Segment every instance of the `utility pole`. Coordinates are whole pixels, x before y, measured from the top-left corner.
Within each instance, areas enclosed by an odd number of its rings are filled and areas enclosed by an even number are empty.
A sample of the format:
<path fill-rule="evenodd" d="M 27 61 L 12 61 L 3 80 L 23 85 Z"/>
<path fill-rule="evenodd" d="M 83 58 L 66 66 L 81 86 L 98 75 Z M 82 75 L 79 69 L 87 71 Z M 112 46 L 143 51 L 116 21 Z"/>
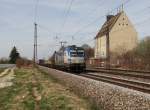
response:
<path fill-rule="evenodd" d="M 38 24 L 34 23 L 34 47 L 33 58 L 34 62 L 33 60 L 34 65 L 34 67 L 37 61 L 37 25 Z"/>
<path fill-rule="evenodd" d="M 109 17 L 108 19 L 109 14 L 106 18 L 107 20 L 107 28 L 106 41 L 106 68 L 108 68 L 109 70 L 110 66 L 110 40 L 109 27 L 109 23 L 108 25 Z"/>
<path fill-rule="evenodd" d="M 63 48 L 64 44 L 68 43 L 66 41 L 62 41 L 60 42 L 61 46 L 61 48 L 62 46 Z"/>

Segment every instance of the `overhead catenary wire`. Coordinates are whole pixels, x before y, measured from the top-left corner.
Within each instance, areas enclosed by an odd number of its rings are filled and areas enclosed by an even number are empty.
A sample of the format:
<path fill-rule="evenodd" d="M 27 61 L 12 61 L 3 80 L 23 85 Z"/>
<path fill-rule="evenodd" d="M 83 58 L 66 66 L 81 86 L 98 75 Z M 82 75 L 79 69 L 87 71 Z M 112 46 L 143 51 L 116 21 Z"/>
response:
<path fill-rule="evenodd" d="M 89 27 L 90 26 L 94 25 L 94 24 L 98 22 L 96 21 L 100 21 L 102 18 L 106 17 L 106 13 L 105 15 L 103 15 L 97 18 L 93 21 L 82 27 L 72 35 L 71 36 L 75 37 L 75 36 L 84 30 L 84 29 Z M 131 1 L 132 0 L 128 0 L 123 3 L 124 5 Z M 111 13 L 113 11 L 119 8 L 118 7 L 118 6 L 116 8 L 112 9 L 112 11 L 108 13 Z M 123 5 L 119 5 L 119 7 L 121 6 Z M 99 1 L 99 3 L 100 3 L 100 2 Z"/>
<path fill-rule="evenodd" d="M 102 3 L 106 1 L 104 0 L 100 0 L 97 4 L 96 8 L 95 6 L 94 8 L 95 9 L 93 9 L 87 13 L 87 14 L 91 16 L 91 15 L 97 11 L 98 9 L 99 8 L 104 4 Z M 86 19 L 84 18 L 80 18 L 81 19 L 77 20 L 81 22 Z M 89 16 L 88 15 L 88 17 L 89 17 Z"/>
<path fill-rule="evenodd" d="M 45 31 L 50 35 L 51 34 L 49 29 L 46 27 L 40 24 L 38 24 L 38 27 L 43 30 Z"/>
<path fill-rule="evenodd" d="M 96 20 L 86 25 L 85 26 L 85 27 L 80 28 L 76 33 L 75 32 L 73 36 L 77 35 L 78 34 L 83 34 L 85 33 L 79 33 L 82 32 L 82 29 L 87 28 L 88 28 L 88 26 L 92 25 L 95 21 L 95 24 L 97 20 L 98 21 L 100 19 L 96 19 Z M 150 9 L 150 6 L 149 6 L 145 8 L 141 10 L 140 11 L 141 12 L 142 12 L 147 9 Z M 142 24 L 140 23 L 136 24 L 138 23 L 133 24 L 135 25 Z M 88 33 L 95 33 L 95 31 L 91 32 Z M 100 16 L 102 17 L 106 17 L 105 14 L 104 16 Z M 137 12 L 134 12 L 135 15 Z M 129 2 L 128 0 L 127 4 Z M 85 32 L 86 35 L 87 32 Z M 147 20 L 148 20 L 148 19 L 147 18 Z M 71 35 L 70 34 L 70 36 L 71 36 Z M 138 11 L 138 12 L 139 12 L 139 11 Z"/>
<path fill-rule="evenodd" d="M 80 33 L 83 34 L 89 34 L 96 33 L 94 30 L 93 32 L 85 33 Z M 71 38 L 74 39 L 75 39 L 73 35 Z M 89 24 L 84 27 L 87 27 L 89 25 L 91 24 Z M 72 35 L 67 35 L 70 37 Z M 57 36 L 56 36 L 57 38 L 59 37 Z M 105 17 L 105 16 L 104 15 L 104 17 Z"/>
<path fill-rule="evenodd" d="M 150 20 L 150 18 L 149 18 L 147 19 L 146 19 L 142 21 L 134 23 L 135 24 L 132 24 L 137 26 L 138 25 L 143 25 L 141 24 L 146 23 L 144 22 Z M 141 10 L 134 12 L 132 13 L 136 14 L 138 12 L 142 12 L 146 10 L 146 9 L 150 9 L 150 6 L 147 7 Z M 95 31 L 94 31 L 90 33 L 95 33 Z M 84 34 L 83 32 L 82 34 Z M 87 33 L 87 32 L 86 31 L 86 33 Z M 80 34 L 81 34 L 81 33 L 80 32 Z"/>
<path fill-rule="evenodd" d="M 70 11 L 73 3 L 74 1 L 75 0 L 71 0 L 69 3 L 69 5 L 64 14 L 64 20 L 61 26 L 59 33 L 56 33 L 56 34 L 55 38 L 58 39 L 60 39 L 59 35 L 61 35 L 61 33 L 64 28 L 66 23 L 69 16 Z M 50 33 L 48 28 L 44 27 L 46 26 L 39 25 L 38 26 L 49 33 Z M 37 0 L 37 6 L 39 1 L 40 0 Z M 66 5 L 67 7 L 67 2 Z M 66 0 L 68 1 L 70 0 Z M 37 11 L 37 8 L 36 9 Z M 35 10 L 35 12 L 36 12 L 36 11 Z"/>
<path fill-rule="evenodd" d="M 146 21 L 150 21 L 150 17 L 147 19 L 143 20 L 139 22 L 134 23 L 133 25 L 137 26 L 138 25 L 142 25 L 146 23 L 148 22 Z M 111 33 L 115 33 L 118 32 L 123 31 L 129 28 L 128 26 L 122 28 L 112 31 L 111 32 Z M 90 42 L 88 41 L 92 42 L 96 39 L 93 38 L 91 39 L 89 39 L 84 42 Z"/>
<path fill-rule="evenodd" d="M 73 36 L 74 39 L 76 37 L 74 36 L 81 33 L 79 32 L 82 32 L 87 26 L 87 28 L 93 24 L 98 22 L 97 21 L 101 20 L 100 19 L 96 19 L 98 20 L 95 20 L 92 22 L 84 26 L 86 27 L 82 29 L 80 28 L 78 32 L 74 34 L 76 35 Z M 130 3 L 128 2 L 132 0 L 127 0 L 129 1 L 125 3 Z M 106 17 L 106 15 L 103 15 L 103 17 Z"/>
<path fill-rule="evenodd" d="M 125 6 L 131 1 L 133 0 L 126 0 L 126 1 L 122 3 L 118 6 L 114 8 L 110 11 L 107 11 L 109 12 L 105 15 L 109 15 L 110 13 L 110 16 L 113 12 L 114 10 L 116 12 L 117 10 L 117 14 L 119 10 L 119 12 L 122 11 L 123 11 L 124 6 Z"/>
<path fill-rule="evenodd" d="M 86 28 L 94 24 L 98 21 L 99 21 L 103 18 L 107 16 L 105 15 L 103 15 L 97 18 L 93 21 L 82 27 L 72 35 L 70 36 L 74 36 L 73 37 L 81 32 Z M 62 30 L 65 26 L 69 13 L 71 9 L 71 7 L 73 3 L 74 0 L 71 0 L 67 9 L 67 10 L 65 14 L 65 18 L 62 24 L 60 31 L 60 33 L 57 33 L 56 37 L 57 36 L 59 35 L 57 34 L 61 35 L 62 31 L 61 33 Z M 123 3 L 126 4 L 130 1 L 132 0 L 128 0 L 125 2 Z M 113 10 L 117 9 L 119 7 L 112 9 Z M 37 5 L 38 3 L 38 1 L 40 0 L 37 0 Z M 100 3 L 104 2 L 102 1 L 103 2 L 98 2 Z M 119 6 L 120 6 L 120 5 L 119 4 Z M 47 30 L 47 29 L 46 28 L 46 30 Z"/>
<path fill-rule="evenodd" d="M 141 25 L 145 23 L 147 23 L 145 22 L 150 20 L 150 18 L 149 18 L 147 19 L 146 19 L 142 21 L 134 23 L 133 25 L 138 26 L 136 25 Z M 114 33 L 119 32 L 125 30 L 129 28 L 128 25 L 126 27 L 115 30 L 110 33 Z M 126 25 L 125 23 L 124 25 Z"/>
<path fill-rule="evenodd" d="M 84 27 L 83 28 L 83 29 L 89 26 L 95 22 L 95 23 L 99 20 L 100 20 L 101 17 L 107 17 L 104 15 L 99 18 L 88 24 Z M 80 33 L 81 31 L 82 33 L 82 29 L 78 29 L 80 30 L 78 31 L 72 36 L 74 36 Z M 127 0 L 125 3 L 125 4 L 129 2 L 130 1 L 132 0 Z M 118 8 L 115 8 L 112 10 L 116 9 Z M 69 36 L 71 36 L 70 34 Z M 94 33 L 94 32 L 93 31 L 93 33 Z M 57 35 L 57 37 L 58 37 L 58 36 Z M 74 38 L 75 37 L 73 37 L 73 38 Z"/>
<path fill-rule="evenodd" d="M 68 18 L 69 16 L 69 14 L 71 10 L 72 5 L 74 1 L 75 0 L 71 0 L 68 7 L 66 12 L 64 16 L 64 20 L 61 26 L 60 31 L 60 35 L 65 26 Z"/>
<path fill-rule="evenodd" d="M 73 3 L 74 0 L 71 0 L 69 4 L 68 8 L 65 14 L 65 18 L 61 26 L 61 28 L 59 34 L 58 32 L 56 36 L 61 35 L 61 32 L 62 30 L 65 26 L 69 13 L 71 9 L 71 7 Z M 44 27 L 45 26 L 39 25 L 38 26 L 48 32 L 49 32 L 49 29 Z M 37 7 L 39 0 L 37 0 L 37 1 L 36 5 L 37 3 L 35 10 L 35 14 L 37 17 Z M 102 4 L 105 0 L 104 0 L 100 2 L 98 2 L 98 4 Z M 95 10 L 98 8 L 94 8 L 91 12 L 91 13 Z M 91 23 L 87 25 L 85 26 L 87 26 L 91 24 Z M 97 20 L 100 18 L 96 19 Z M 95 22 L 95 21 L 94 20 L 94 22 Z"/>
<path fill-rule="evenodd" d="M 37 21 L 38 14 L 38 10 L 39 0 L 36 0 L 35 3 L 34 16 L 34 23 L 38 22 Z"/>
<path fill-rule="evenodd" d="M 135 25 L 141 25 L 145 23 L 147 23 L 145 22 L 150 20 L 150 18 L 149 18 L 147 19 L 146 19 L 142 21 L 132 24 Z M 110 32 L 112 33 L 114 33 L 118 32 L 123 31 L 129 28 L 128 26 L 121 29 L 118 29 L 114 31 Z M 92 38 L 85 40 L 84 38 L 84 42 L 92 42 L 96 40 L 93 38 Z"/>
<path fill-rule="evenodd" d="M 141 21 L 137 22 L 133 24 L 135 26 L 142 25 L 148 22 L 149 20 L 150 22 L 150 17 L 147 19 L 145 19 Z M 122 31 L 129 28 L 127 25 L 125 28 L 119 29 L 111 32 L 114 33 L 115 33 L 119 31 Z"/>
<path fill-rule="evenodd" d="M 98 21 L 105 17 L 107 16 L 105 15 L 112 13 L 112 11 L 116 10 L 117 8 L 118 10 L 118 6 L 114 8 L 109 12 L 108 13 L 97 18 L 91 22 L 85 25 L 75 32 L 72 36 L 75 36 L 81 32 L 86 28 L 88 28 L 88 27 L 93 25 L 94 24 Z M 132 0 L 128 0 L 124 2 L 123 4 L 124 6 L 125 5 L 131 1 Z M 119 7 L 123 5 L 121 4 L 120 6 L 119 4 Z"/>
<path fill-rule="evenodd" d="M 142 25 L 146 23 L 148 22 L 146 21 L 150 21 L 150 17 L 147 19 L 143 20 L 139 22 L 134 23 L 133 25 L 137 26 L 138 25 Z M 111 33 L 114 33 L 125 30 L 129 28 L 127 25 L 126 27 L 112 31 Z"/>
<path fill-rule="evenodd" d="M 150 9 L 150 6 L 146 6 L 148 7 L 145 7 L 142 9 L 135 12 L 131 12 L 131 14 L 138 14 L 146 10 L 149 11 L 148 9 Z"/>

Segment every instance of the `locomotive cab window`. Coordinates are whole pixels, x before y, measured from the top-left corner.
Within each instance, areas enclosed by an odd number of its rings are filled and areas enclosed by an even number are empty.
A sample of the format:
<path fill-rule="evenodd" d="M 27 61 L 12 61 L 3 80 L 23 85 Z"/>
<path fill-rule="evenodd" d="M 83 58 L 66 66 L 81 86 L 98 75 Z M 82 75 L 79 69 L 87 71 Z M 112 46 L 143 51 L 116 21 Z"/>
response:
<path fill-rule="evenodd" d="M 77 57 L 77 52 L 70 52 L 71 57 Z"/>
<path fill-rule="evenodd" d="M 71 57 L 84 57 L 84 51 L 79 51 L 81 50 L 78 51 L 70 52 Z"/>
<path fill-rule="evenodd" d="M 80 57 L 84 57 L 84 52 L 77 52 L 78 56 Z"/>

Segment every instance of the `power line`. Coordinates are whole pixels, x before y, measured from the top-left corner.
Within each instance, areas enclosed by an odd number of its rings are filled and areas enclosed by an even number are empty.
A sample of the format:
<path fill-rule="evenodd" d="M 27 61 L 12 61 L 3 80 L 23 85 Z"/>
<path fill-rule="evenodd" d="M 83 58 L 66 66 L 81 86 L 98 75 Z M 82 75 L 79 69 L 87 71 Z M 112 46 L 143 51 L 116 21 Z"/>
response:
<path fill-rule="evenodd" d="M 97 32 L 94 31 L 92 32 L 90 32 L 86 33 L 88 32 L 84 33 L 80 33 L 83 34 L 92 34 Z M 75 35 L 74 36 L 70 35 L 68 35 L 68 37 L 73 36 L 70 38 L 75 39 L 74 37 Z M 48 32 L 49 32 L 48 28 L 44 28 L 46 27 L 43 28 Z M 88 27 L 88 25 L 91 25 L 89 24 L 87 25 L 86 25 L 83 29 L 87 27 Z M 142 10 L 142 11 L 148 8 L 150 7 L 147 7 Z M 81 28 L 80 31 L 74 34 L 79 34 L 77 33 L 81 32 Z M 43 27 L 43 26 L 40 25 L 40 27 Z M 58 35 L 57 38 L 58 40 Z M 95 21 L 97 21 L 96 19 Z M 104 17 L 105 17 L 105 16 L 104 15 Z"/>
<path fill-rule="evenodd" d="M 83 26 L 83 30 L 84 28 L 89 26 L 93 24 L 95 22 L 97 22 L 97 20 L 101 20 L 99 18 L 97 19 L 92 22 L 88 24 L 84 27 Z M 82 31 L 82 27 L 81 29 L 78 29 L 80 30 L 76 32 L 75 35 L 81 32 Z M 129 1 L 125 3 L 127 3 L 132 0 L 127 0 Z M 102 16 L 105 17 L 105 16 L 106 15 Z M 73 37 L 74 39 L 74 36 Z"/>
<path fill-rule="evenodd" d="M 66 13 L 64 22 L 62 26 L 62 29 L 64 27 L 67 20 L 69 14 L 74 0 L 71 0 L 70 4 Z"/>
<path fill-rule="evenodd" d="M 142 21 L 138 22 L 132 25 L 140 25 L 145 23 L 145 22 L 150 20 L 150 18 L 149 18 L 147 19 L 146 19 Z M 112 33 L 116 33 L 116 32 L 124 30 L 129 28 L 130 27 L 126 27 L 121 29 L 120 29 L 110 32 Z M 95 40 L 94 39 L 90 39 L 85 42 L 91 41 Z"/>
<path fill-rule="evenodd" d="M 132 25 L 140 25 L 144 23 L 145 23 L 145 22 L 150 20 L 150 18 L 146 19 L 142 21 L 138 22 Z M 129 28 L 130 27 L 126 27 L 121 29 L 120 29 L 110 32 L 112 33 L 116 33 L 116 32 L 125 30 Z M 86 42 L 92 42 L 96 39 L 92 38 L 85 41 Z"/>
<path fill-rule="evenodd" d="M 146 19 L 142 21 L 138 22 L 132 25 L 141 25 L 145 23 L 147 23 L 145 22 L 150 20 L 150 18 L 149 18 L 147 19 Z M 116 32 L 125 30 L 129 28 L 128 25 L 127 27 L 113 31 L 110 33 L 116 33 Z M 95 39 L 89 39 L 89 41 L 93 41 Z M 87 40 L 86 42 L 88 42 Z"/>
<path fill-rule="evenodd" d="M 119 10 L 119 12 L 122 11 L 123 7 L 129 3 L 129 2 L 133 0 L 126 0 L 126 1 L 122 3 L 116 7 L 114 8 L 110 11 L 107 11 L 109 12 L 105 15 L 113 14 L 114 10 L 116 14 L 117 11 L 117 14 Z"/>
<path fill-rule="evenodd" d="M 48 28 L 40 24 L 38 24 L 38 27 L 45 31 L 50 35 L 50 32 Z"/>
<path fill-rule="evenodd" d="M 104 17 L 106 17 L 106 13 L 105 15 L 103 15 L 95 19 L 95 20 L 84 26 L 74 33 L 72 36 L 74 36 L 80 33 L 81 32 L 83 32 L 81 31 L 88 27 L 92 25 L 103 18 Z M 132 0 L 128 0 L 123 3 L 125 5 L 131 1 Z M 108 13 L 112 13 L 112 11 L 113 11 L 117 9 L 118 9 L 118 5 L 117 7 L 113 9 Z M 123 5 L 119 5 L 119 7 L 121 6 Z"/>
<path fill-rule="evenodd" d="M 34 22 L 38 21 L 37 20 L 38 12 L 38 8 L 39 0 L 36 0 L 35 4 L 34 17 Z"/>
<path fill-rule="evenodd" d="M 81 28 L 75 33 L 72 35 L 74 36 L 80 33 L 81 32 L 82 32 L 82 28 L 84 31 L 85 28 L 89 28 L 87 27 L 95 23 L 93 22 L 97 22 L 99 19 L 100 18 L 97 19 L 90 23 Z M 140 11 L 141 12 L 147 9 L 150 9 L 150 6 L 149 6 L 145 8 Z M 124 3 L 126 4 L 130 2 L 132 0 L 128 0 Z M 141 25 L 141 23 L 136 24 L 138 23 L 134 24 L 137 25 Z M 117 9 L 118 8 L 114 8 L 113 10 Z M 102 16 L 100 17 L 106 17 L 104 16 L 106 15 Z M 137 13 L 136 11 L 135 13 Z M 149 20 L 148 18 L 147 20 Z M 95 33 L 94 31 L 93 33 Z M 121 5 L 120 4 L 120 6 L 121 6 Z M 91 33 L 92 33 L 92 32 L 91 31 Z M 82 33 L 82 34 L 83 34 L 84 33 Z M 71 35 L 70 34 L 70 36 L 71 36 Z"/>
<path fill-rule="evenodd" d="M 98 8 L 102 5 L 104 4 L 102 3 L 106 1 L 104 0 L 100 0 L 97 4 L 96 8 L 95 6 L 94 9 L 88 12 L 87 14 L 91 16 L 93 13 L 94 12 L 96 12 Z M 84 18 L 82 18 L 77 21 L 81 21 L 80 22 L 86 19 Z M 88 15 L 88 17 L 89 17 L 89 16 Z"/>
<path fill-rule="evenodd" d="M 71 10 L 71 6 L 72 6 L 74 0 L 71 0 L 70 4 L 69 5 L 66 13 L 65 14 L 65 18 L 63 23 L 62 26 L 61 31 L 65 26 L 66 22 L 70 11 Z M 105 0 L 102 1 L 97 3 L 99 4 L 98 7 L 93 9 L 91 12 L 91 13 L 96 10 L 97 10 L 97 8 L 98 8 L 100 4 L 102 4 Z M 49 32 L 48 28 L 46 28 L 40 25 L 38 25 L 39 27 L 47 31 L 48 32 Z M 87 26 L 93 23 L 88 23 L 90 24 L 86 25 Z M 61 34 L 61 33 L 62 32 L 58 33 Z M 100 18 L 96 19 L 97 20 Z M 57 34 L 56 37 L 58 34 L 57 32 Z M 94 20 L 94 22 L 95 22 L 95 21 Z"/>
<path fill-rule="evenodd" d="M 69 4 L 68 8 L 64 17 L 65 18 L 63 22 L 61 27 L 60 32 L 60 34 L 63 28 L 64 28 L 66 23 L 69 16 L 70 11 L 73 3 L 74 1 L 75 0 L 71 0 Z"/>
<path fill-rule="evenodd" d="M 150 18 L 149 18 L 147 19 L 146 19 L 142 21 L 138 22 L 132 25 L 140 25 L 145 23 L 145 22 L 150 20 Z M 129 28 L 128 25 L 127 27 L 113 31 L 110 33 L 115 33 L 119 31 L 122 31 Z"/>
<path fill-rule="evenodd" d="M 133 14 L 139 14 L 139 13 L 144 11 L 150 9 L 150 6 L 146 7 L 144 7 L 144 8 L 135 12 L 130 12 Z"/>
<path fill-rule="evenodd" d="M 133 0 L 128 0 L 123 4 L 127 4 L 126 5 L 131 1 Z"/>
<path fill-rule="evenodd" d="M 95 23 L 107 15 L 102 15 L 104 16 L 101 16 L 96 19 L 90 23 L 86 25 L 81 28 L 76 32 L 72 35 L 74 36 L 77 35 L 79 33 L 84 29 L 87 27 L 88 27 Z M 74 0 L 71 0 L 69 4 L 68 8 L 66 12 L 64 22 L 63 22 L 61 30 L 64 28 L 68 17 L 69 13 L 71 9 L 71 7 L 73 3 Z M 132 0 L 127 0 L 124 4 L 128 3 L 128 2 Z M 37 7 L 39 0 L 37 0 L 37 3 L 36 7 Z M 102 2 L 104 1 L 100 2 L 98 3 L 104 3 Z M 113 9 L 111 10 L 113 10 L 117 9 L 115 8 Z M 48 32 L 48 29 L 44 29 L 47 30 Z M 60 30 L 60 35 L 61 33 L 61 32 Z M 36 9 L 37 11 L 37 8 Z M 95 9 L 96 11 L 96 8 Z M 40 25 L 40 27 L 41 27 L 41 26 Z M 57 36 L 57 35 L 56 34 L 56 36 Z"/>
<path fill-rule="evenodd" d="M 107 15 L 105 15 L 98 17 L 98 18 L 86 25 L 82 27 L 72 35 L 74 36 L 80 33 L 81 31 L 82 33 L 82 30 L 92 25 L 98 21 L 99 20 L 106 16 Z"/>
<path fill-rule="evenodd" d="M 74 35 L 79 34 L 77 33 L 81 32 L 81 30 L 93 24 L 104 17 L 106 17 L 106 13 L 105 15 L 103 15 L 95 19 L 95 20 L 88 24 L 84 26 L 80 29 L 79 28 L 79 32 L 78 30 Z M 108 13 L 110 13 L 115 10 L 119 8 L 118 7 L 122 6 L 120 5 L 118 6 L 117 7 L 117 8 L 112 9 L 111 12 Z M 128 0 L 122 4 L 124 4 L 124 5 L 128 3 L 128 2 L 132 0 Z M 93 10 L 94 11 L 97 9 Z M 102 1 L 102 3 L 103 3 L 103 2 Z"/>
<path fill-rule="evenodd" d="M 142 23 L 141 22 L 135 23 L 134 25 L 141 25 L 143 22 L 150 20 L 150 18 L 143 21 L 142 21 Z M 150 7 L 147 7 L 143 9 L 142 11 L 140 11 L 141 12 L 144 11 L 145 9 L 150 9 Z M 95 33 L 95 31 L 92 32 L 90 32 L 92 34 L 92 33 Z M 79 31 L 80 32 L 83 30 Z M 137 13 L 136 11 L 135 13 Z M 76 34 L 78 34 L 78 32 Z M 83 32 L 82 34 L 84 34 Z M 84 27 L 84 28 L 86 28 Z M 138 11 L 139 12 L 139 11 Z M 81 34 L 81 33 L 80 33 Z M 86 34 L 86 33 L 85 33 Z"/>

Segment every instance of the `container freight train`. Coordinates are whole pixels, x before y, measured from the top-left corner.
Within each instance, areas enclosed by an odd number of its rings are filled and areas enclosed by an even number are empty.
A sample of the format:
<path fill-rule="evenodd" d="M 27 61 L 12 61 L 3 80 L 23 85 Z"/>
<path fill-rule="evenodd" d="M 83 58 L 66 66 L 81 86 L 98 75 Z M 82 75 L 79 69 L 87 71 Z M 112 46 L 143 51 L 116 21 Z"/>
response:
<path fill-rule="evenodd" d="M 53 59 L 52 63 L 53 67 L 60 69 L 71 71 L 79 72 L 84 71 L 86 67 L 85 58 L 85 53 L 83 48 L 75 46 L 76 45 L 72 45 L 72 46 L 63 47 L 58 51 L 54 53 L 52 59 Z"/>

